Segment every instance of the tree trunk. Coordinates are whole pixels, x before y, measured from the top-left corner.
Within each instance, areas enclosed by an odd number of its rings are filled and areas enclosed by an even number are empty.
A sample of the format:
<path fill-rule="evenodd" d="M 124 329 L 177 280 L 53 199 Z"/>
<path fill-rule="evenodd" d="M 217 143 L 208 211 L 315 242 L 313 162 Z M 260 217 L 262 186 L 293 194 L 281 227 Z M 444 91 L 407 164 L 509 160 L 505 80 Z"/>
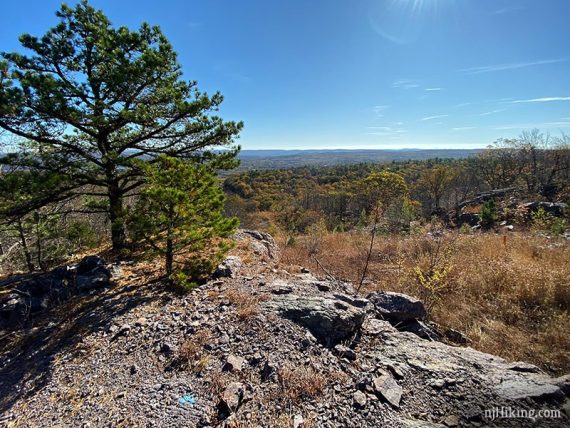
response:
<path fill-rule="evenodd" d="M 29 271 L 29 272 L 33 272 L 35 269 L 35 267 L 32 261 L 32 257 L 28 246 L 27 241 L 21 219 L 17 219 L 17 227 L 19 235 L 22 245 L 26 261 L 27 267 Z"/>
<path fill-rule="evenodd" d="M 380 209 L 377 205 L 375 208 L 374 218 L 374 222 L 372 230 L 369 248 L 367 253 L 362 275 L 357 288 L 355 294 L 358 294 L 361 288 L 366 277 L 368 268 L 372 253 L 374 244 L 375 237 L 377 230 L 378 223 L 380 219 Z"/>
<path fill-rule="evenodd" d="M 46 271 L 45 267 L 43 263 L 43 258 L 42 239 L 40 225 L 40 219 L 39 214 L 36 214 L 35 222 L 36 222 L 35 226 L 36 236 L 36 246 L 37 260 L 39 268 L 43 271 Z"/>
<path fill-rule="evenodd" d="M 172 276 L 173 266 L 173 242 L 172 238 L 169 237 L 166 242 L 165 263 L 166 272 L 168 277 Z"/>
<path fill-rule="evenodd" d="M 111 223 L 111 230 L 112 246 L 113 250 L 118 251 L 124 249 L 126 246 L 126 237 L 124 220 L 123 197 L 118 185 L 111 183 L 108 188 L 109 202 L 109 211 Z"/>

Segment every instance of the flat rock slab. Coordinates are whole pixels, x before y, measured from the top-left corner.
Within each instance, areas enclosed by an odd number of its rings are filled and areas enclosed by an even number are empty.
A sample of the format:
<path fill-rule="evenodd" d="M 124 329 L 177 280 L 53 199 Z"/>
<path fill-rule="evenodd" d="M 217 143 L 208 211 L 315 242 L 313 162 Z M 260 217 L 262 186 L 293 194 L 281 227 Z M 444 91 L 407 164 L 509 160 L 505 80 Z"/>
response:
<path fill-rule="evenodd" d="M 379 394 L 395 408 L 400 408 L 400 402 L 403 391 L 401 387 L 397 383 L 391 375 L 387 372 L 383 372 L 380 376 L 376 377 L 373 381 L 373 386 L 375 391 Z"/>
<path fill-rule="evenodd" d="M 378 351 L 382 357 L 398 362 L 404 362 L 409 367 L 434 379 L 433 386 L 449 384 L 447 380 L 456 377 L 459 372 L 463 378 L 476 379 L 480 392 L 487 391 L 505 400 L 511 401 L 526 402 L 530 399 L 538 403 L 559 403 L 564 400 L 563 382 L 559 379 L 549 377 L 542 373 L 536 373 L 536 368 L 530 364 L 516 363 L 510 363 L 499 357 L 481 352 L 468 347 L 454 347 L 442 343 L 423 340 L 410 333 L 396 331 L 384 333 L 382 349 Z M 363 328 L 365 335 L 367 329 Z"/>
<path fill-rule="evenodd" d="M 327 346 L 333 346 L 346 339 L 352 338 L 361 327 L 366 313 L 365 308 L 356 306 L 350 303 L 354 300 L 351 296 L 333 297 L 323 297 L 319 296 L 309 297 L 304 297 L 293 294 L 278 295 L 262 305 L 267 309 L 278 313 L 283 317 L 301 325 L 306 328 L 320 341 Z"/>
<path fill-rule="evenodd" d="M 528 398 L 538 402 L 549 401 L 562 401 L 564 398 L 564 394 L 558 386 L 539 379 L 531 378 L 523 376 L 517 376 L 510 379 L 504 380 L 494 388 L 498 394 L 503 397 L 512 400 L 522 400 Z"/>
<path fill-rule="evenodd" d="M 418 420 L 410 419 L 407 419 L 400 421 L 401 425 L 402 428 L 445 428 L 445 425 L 437 424 L 439 423 L 434 423 L 427 421 Z"/>
<path fill-rule="evenodd" d="M 243 367 L 245 360 L 244 358 L 233 355 L 229 355 L 226 360 L 226 362 L 224 366 L 224 370 L 231 371 L 241 371 Z"/>

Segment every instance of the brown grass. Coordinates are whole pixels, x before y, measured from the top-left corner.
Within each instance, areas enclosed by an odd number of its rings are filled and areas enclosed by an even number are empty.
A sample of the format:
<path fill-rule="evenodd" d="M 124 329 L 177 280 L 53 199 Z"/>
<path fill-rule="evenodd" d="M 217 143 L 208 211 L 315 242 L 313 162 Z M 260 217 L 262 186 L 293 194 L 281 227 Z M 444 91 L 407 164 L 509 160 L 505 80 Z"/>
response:
<path fill-rule="evenodd" d="M 432 319 L 443 326 L 456 329 L 468 335 L 477 349 L 496 354 L 508 359 L 530 361 L 552 372 L 564 372 L 570 370 L 570 344 L 565 333 L 570 332 L 570 243 L 562 239 L 550 239 L 528 233 L 514 233 L 507 236 L 491 233 L 464 235 L 448 231 L 441 237 L 426 235 L 377 237 L 368 276 L 363 288 L 362 293 L 379 290 L 404 292 L 422 299 L 429 307 Z M 361 274 L 369 235 L 358 233 L 330 234 L 323 237 L 317 256 L 322 265 L 339 278 L 356 282 Z M 309 266 L 315 272 L 322 274 L 310 258 L 302 236 L 293 247 L 282 247 L 282 263 Z"/>
<path fill-rule="evenodd" d="M 182 343 L 174 360 L 170 363 L 173 368 L 181 369 L 185 369 L 189 368 L 196 372 L 199 372 L 205 369 L 209 362 L 209 358 L 204 351 L 204 346 L 210 338 L 210 332 L 205 330 L 199 330 Z"/>
<path fill-rule="evenodd" d="M 321 395 L 326 384 L 326 379 L 324 375 L 311 368 L 301 367 L 294 368 L 288 367 L 283 367 L 278 370 L 278 377 L 281 388 L 282 397 L 293 403 L 297 403 L 304 399 L 310 399 L 315 398 Z"/>
<path fill-rule="evenodd" d="M 239 320 L 244 321 L 253 317 L 258 314 L 258 304 L 261 299 L 257 296 L 242 290 L 232 289 L 224 293 L 224 295 L 229 301 L 232 305 L 236 306 L 236 310 L 237 314 Z"/>

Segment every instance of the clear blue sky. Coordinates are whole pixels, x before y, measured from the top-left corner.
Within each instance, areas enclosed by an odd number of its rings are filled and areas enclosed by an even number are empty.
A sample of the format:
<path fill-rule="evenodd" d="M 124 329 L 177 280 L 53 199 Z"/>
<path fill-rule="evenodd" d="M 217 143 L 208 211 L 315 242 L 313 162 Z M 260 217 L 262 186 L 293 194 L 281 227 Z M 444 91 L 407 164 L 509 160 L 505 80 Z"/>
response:
<path fill-rule="evenodd" d="M 224 118 L 245 120 L 245 129 L 239 141 L 245 149 L 270 148 L 457 148 L 483 147 L 500 137 L 514 137 L 523 130 L 536 127 L 553 133 L 570 132 L 570 0 L 261 0 L 92 0 L 93 5 L 104 10 L 115 25 L 137 26 L 143 21 L 160 25 L 178 52 L 186 77 L 198 80 L 200 88 L 209 92 L 220 90 L 226 98 L 221 113 Z M 0 18 L 0 50 L 9 51 L 20 48 L 16 37 L 25 31 L 40 36 L 58 21 L 54 13 L 61 2 L 52 0 L 29 0 L 25 2 L 3 2 Z"/>

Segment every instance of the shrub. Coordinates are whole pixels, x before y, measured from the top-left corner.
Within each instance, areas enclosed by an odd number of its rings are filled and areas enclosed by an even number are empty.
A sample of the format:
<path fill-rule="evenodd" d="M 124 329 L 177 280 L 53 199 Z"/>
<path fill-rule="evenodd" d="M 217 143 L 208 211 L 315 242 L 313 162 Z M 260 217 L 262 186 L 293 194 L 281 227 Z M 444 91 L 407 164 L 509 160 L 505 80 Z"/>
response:
<path fill-rule="evenodd" d="M 497 219 L 497 208 L 494 199 L 490 199 L 482 204 L 480 213 L 482 226 L 488 228 L 493 226 Z"/>
<path fill-rule="evenodd" d="M 146 176 L 146 185 L 130 216 L 129 227 L 135 241 L 139 241 L 146 244 L 145 252 L 163 256 L 165 261 L 165 271 L 170 281 L 186 287 L 194 287 L 196 283 L 208 277 L 230 247 L 230 242 L 226 239 L 234 233 L 238 223 L 237 218 L 227 218 L 223 216 L 224 196 L 219 186 L 214 170 L 207 165 L 161 155 L 152 163 L 141 163 Z"/>
<path fill-rule="evenodd" d="M 556 217 L 546 212 L 542 207 L 537 210 L 531 214 L 531 218 L 532 228 L 536 231 L 544 231 L 549 232 L 555 235 L 559 235 L 563 234 L 566 229 L 566 220 L 562 218 Z"/>

